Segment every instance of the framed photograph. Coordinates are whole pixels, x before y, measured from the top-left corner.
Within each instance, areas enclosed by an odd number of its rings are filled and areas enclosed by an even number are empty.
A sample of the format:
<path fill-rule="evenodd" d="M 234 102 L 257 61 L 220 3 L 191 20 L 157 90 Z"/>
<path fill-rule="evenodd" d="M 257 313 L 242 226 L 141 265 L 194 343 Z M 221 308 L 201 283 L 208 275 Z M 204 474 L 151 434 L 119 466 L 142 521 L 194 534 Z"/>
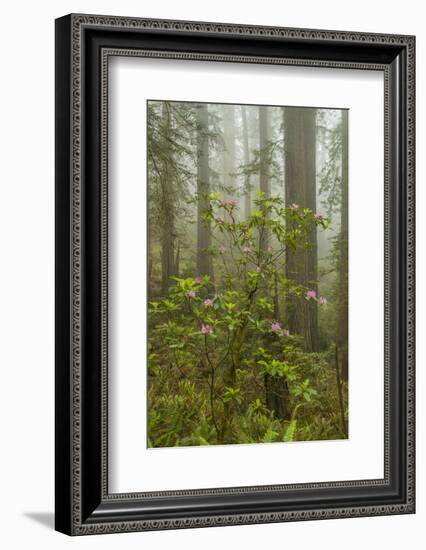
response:
<path fill-rule="evenodd" d="M 56 20 L 56 530 L 73 535 L 414 513 L 414 241 L 415 37 L 405 36 L 72 14 Z"/>

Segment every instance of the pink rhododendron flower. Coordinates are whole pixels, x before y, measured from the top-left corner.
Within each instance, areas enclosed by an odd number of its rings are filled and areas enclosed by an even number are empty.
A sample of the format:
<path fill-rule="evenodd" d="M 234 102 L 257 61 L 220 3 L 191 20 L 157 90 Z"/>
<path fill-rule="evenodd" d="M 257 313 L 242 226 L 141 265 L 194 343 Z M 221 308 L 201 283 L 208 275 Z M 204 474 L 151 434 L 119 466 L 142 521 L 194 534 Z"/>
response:
<path fill-rule="evenodd" d="M 208 298 L 204 300 L 204 305 L 207 307 L 212 307 L 213 305 L 213 300 Z"/>
<path fill-rule="evenodd" d="M 226 248 L 225 246 L 221 244 L 221 245 L 218 246 L 218 249 L 221 254 L 222 252 L 222 254 L 226 252 Z"/>
<path fill-rule="evenodd" d="M 195 298 L 196 296 L 196 294 L 194 290 L 191 290 L 187 292 L 187 297 L 191 298 Z"/>
<path fill-rule="evenodd" d="M 276 333 L 282 335 L 289 336 L 290 334 L 290 333 L 289 329 L 283 329 L 278 322 L 273 322 L 271 326 L 271 330 Z"/>
<path fill-rule="evenodd" d="M 194 281 L 198 284 L 201 284 L 202 282 L 202 277 L 200 276 L 196 276 L 198 277 L 195 277 Z"/>
<path fill-rule="evenodd" d="M 252 248 L 249 246 L 244 246 L 242 249 L 243 252 L 246 253 L 250 253 L 252 252 Z"/>
<path fill-rule="evenodd" d="M 317 295 L 315 290 L 308 290 L 306 294 L 307 299 L 316 298 L 316 294 Z"/>
<path fill-rule="evenodd" d="M 295 210 L 299 208 L 299 205 L 295 203 L 291 204 L 289 208 L 293 210 Z"/>
<path fill-rule="evenodd" d="M 230 199 L 232 200 L 228 200 L 230 201 L 228 202 L 230 206 L 235 207 L 237 206 L 238 202 L 236 199 Z"/>
<path fill-rule="evenodd" d="M 213 330 L 210 326 L 209 324 L 202 324 L 201 328 L 201 332 L 204 334 L 213 334 Z"/>
<path fill-rule="evenodd" d="M 327 304 L 327 299 L 325 297 L 321 296 L 319 299 L 319 301 L 320 305 L 324 305 Z"/>

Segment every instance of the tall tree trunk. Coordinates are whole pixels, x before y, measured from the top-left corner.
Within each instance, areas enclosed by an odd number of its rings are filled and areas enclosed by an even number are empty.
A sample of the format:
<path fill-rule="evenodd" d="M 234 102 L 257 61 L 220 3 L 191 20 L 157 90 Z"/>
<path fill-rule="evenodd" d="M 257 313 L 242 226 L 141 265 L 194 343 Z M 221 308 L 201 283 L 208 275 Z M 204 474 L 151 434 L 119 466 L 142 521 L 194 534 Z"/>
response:
<path fill-rule="evenodd" d="M 242 106 L 242 118 L 243 140 L 244 164 L 246 166 L 250 163 L 249 140 L 247 118 L 247 110 L 246 106 Z M 246 221 L 250 215 L 251 211 L 251 181 L 250 174 L 246 174 L 245 178 L 244 187 L 244 217 Z"/>
<path fill-rule="evenodd" d="M 274 412 L 274 416 L 279 419 L 288 419 L 291 417 L 290 404 L 290 399 L 288 385 L 285 378 L 275 377 L 265 374 L 264 376 L 265 398 L 267 407 Z M 268 149 L 270 128 L 269 108 L 260 106 L 259 109 L 259 164 L 260 168 L 259 173 L 259 190 L 269 197 L 271 193 L 269 155 Z M 269 246 L 270 236 L 267 230 L 261 230 L 259 237 L 259 248 L 264 250 Z M 265 342 L 267 349 L 276 344 L 274 335 L 265 335 Z M 277 290 L 274 288 L 274 311 L 278 316 Z"/>
<path fill-rule="evenodd" d="M 342 124 L 341 128 L 342 136 L 342 167 L 341 190 L 341 223 L 340 246 L 339 269 L 339 297 L 340 301 L 339 314 L 338 339 L 338 343 L 340 350 L 342 376 L 343 380 L 348 381 L 348 235 L 348 134 L 348 110 L 342 110 Z"/>
<path fill-rule="evenodd" d="M 175 268 L 176 276 L 179 277 L 180 271 L 180 253 L 181 245 L 179 239 L 177 242 L 177 247 L 175 263 Z"/>
<path fill-rule="evenodd" d="M 152 298 L 152 290 L 153 292 L 152 283 L 153 261 L 153 249 L 152 245 L 153 241 L 152 234 L 152 229 L 153 225 L 151 221 L 152 217 L 148 209 L 148 226 L 147 230 L 148 234 L 147 236 L 148 254 L 148 299 L 151 300 Z"/>
<path fill-rule="evenodd" d="M 268 150 L 269 128 L 269 114 L 268 107 L 261 107 L 259 109 L 259 144 L 260 150 L 259 163 L 260 167 L 259 174 L 259 188 L 261 192 L 265 193 L 266 197 L 270 197 L 270 171 Z M 267 231 L 263 230 L 259 236 L 259 245 L 261 249 L 266 249 L 269 241 L 269 236 Z"/>
<path fill-rule="evenodd" d="M 285 159 L 286 172 L 285 176 L 286 194 L 286 205 L 296 204 L 316 212 L 316 110 L 308 108 L 287 108 L 284 113 L 285 141 L 286 154 Z M 287 305 L 287 321 L 290 331 L 303 336 L 306 351 L 318 351 L 318 314 L 317 303 L 313 300 L 307 301 L 299 297 L 289 297 Z M 305 249 L 300 247 L 296 251 L 288 250 L 286 256 L 286 276 L 296 284 L 317 291 L 317 234 L 315 225 L 307 238 L 311 247 Z"/>
<path fill-rule="evenodd" d="M 162 274 L 162 282 L 161 286 L 163 295 L 167 294 L 170 283 L 170 278 L 175 275 L 174 249 L 175 241 L 175 191 L 173 188 L 173 153 L 168 141 L 164 139 L 164 160 L 162 164 L 161 182 L 162 198 L 162 214 L 163 222 L 161 230 L 161 252 Z M 162 115 L 161 119 L 162 129 L 162 133 L 165 137 L 169 134 L 171 125 L 171 108 L 169 102 L 164 102 L 162 106 Z"/>
<path fill-rule="evenodd" d="M 222 112 L 225 149 L 224 154 L 224 185 L 226 189 L 225 195 L 232 196 L 235 194 L 236 186 L 236 158 L 235 135 L 235 105 L 222 105 Z"/>
<path fill-rule="evenodd" d="M 197 191 L 198 195 L 197 220 L 197 269 L 199 275 L 206 275 L 213 276 L 212 257 L 210 253 L 211 241 L 211 231 L 210 224 L 203 218 L 203 214 L 207 206 L 206 196 L 210 191 L 209 147 L 208 140 L 208 104 L 200 104 L 196 106 L 197 126 Z"/>

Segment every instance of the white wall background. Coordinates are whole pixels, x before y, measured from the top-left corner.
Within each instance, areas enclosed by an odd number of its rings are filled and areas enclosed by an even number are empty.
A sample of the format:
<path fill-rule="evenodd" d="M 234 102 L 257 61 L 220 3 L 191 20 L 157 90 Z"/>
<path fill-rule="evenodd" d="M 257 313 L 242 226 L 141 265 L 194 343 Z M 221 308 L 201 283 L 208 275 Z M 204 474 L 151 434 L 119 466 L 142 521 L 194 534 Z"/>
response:
<path fill-rule="evenodd" d="M 260 548 L 270 544 L 276 547 L 344 549 L 373 548 L 398 549 L 406 545 L 419 548 L 424 535 L 422 528 L 426 520 L 425 430 L 426 402 L 422 397 L 426 388 L 426 377 L 422 367 L 425 359 L 426 299 L 423 281 L 426 277 L 426 261 L 424 241 L 426 218 L 422 214 L 426 204 L 424 181 L 426 174 L 423 152 L 426 146 L 425 102 L 426 86 L 426 34 L 422 2 L 386 0 L 375 1 L 301 0 L 294 2 L 239 0 L 215 0 L 211 2 L 196 0 L 158 0 L 148 3 L 126 0 L 87 0 L 83 3 L 64 0 L 31 2 L 27 1 L 6 3 L 2 8 L 0 116 L 1 164 L 0 226 L 2 262 L 0 290 L 1 377 L 0 388 L 0 543 L 5 549 L 38 548 L 59 550 L 71 546 L 75 548 L 165 548 L 190 549 L 231 548 L 234 544 L 249 549 Z M 419 157 L 417 170 L 418 238 L 418 389 L 418 515 L 191 530 L 89 537 L 71 539 L 53 531 L 53 452 L 54 234 L 53 166 L 54 128 L 54 18 L 70 12 L 79 12 L 332 29 L 413 34 L 417 34 L 417 148 Z"/>

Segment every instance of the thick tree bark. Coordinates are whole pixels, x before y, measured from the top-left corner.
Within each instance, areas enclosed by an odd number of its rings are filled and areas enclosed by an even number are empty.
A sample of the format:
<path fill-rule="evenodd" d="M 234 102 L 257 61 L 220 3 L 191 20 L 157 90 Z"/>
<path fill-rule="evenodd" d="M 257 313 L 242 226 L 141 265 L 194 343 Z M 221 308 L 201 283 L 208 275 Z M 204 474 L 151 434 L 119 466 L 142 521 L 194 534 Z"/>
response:
<path fill-rule="evenodd" d="M 274 412 L 274 417 L 281 420 L 291 420 L 291 413 L 289 397 L 289 392 L 287 383 L 285 380 L 265 375 L 265 399 L 267 408 Z"/>
<path fill-rule="evenodd" d="M 290 401 L 288 385 L 284 378 L 274 377 L 265 374 L 264 378 L 265 396 L 266 404 L 269 409 L 274 412 L 274 416 L 279 419 L 289 419 L 291 415 L 290 406 Z M 268 147 L 269 143 L 270 123 L 269 116 L 270 112 L 268 107 L 259 107 L 259 147 L 260 151 L 259 162 L 260 167 L 259 174 L 259 188 L 261 192 L 265 193 L 265 197 L 269 197 L 271 193 L 269 155 Z M 259 247 L 264 250 L 269 246 L 270 236 L 265 229 L 259 235 Z M 275 336 L 266 336 L 266 347 L 274 346 L 275 340 Z M 275 302 L 275 313 L 278 313 L 278 304 Z"/>
<path fill-rule="evenodd" d="M 152 282 L 153 262 L 153 258 L 152 245 L 153 241 L 152 234 L 152 229 L 153 225 L 151 220 L 152 216 L 148 214 L 149 218 L 148 225 L 148 263 L 148 299 L 151 299 L 152 295 Z"/>
<path fill-rule="evenodd" d="M 342 110 L 342 125 L 341 129 L 342 135 L 342 151 L 341 208 L 341 223 L 340 246 L 339 269 L 339 295 L 340 299 L 338 335 L 338 343 L 340 352 L 342 376 L 343 380 L 348 381 L 348 110 Z"/>
<path fill-rule="evenodd" d="M 265 193 L 266 198 L 270 196 L 270 171 L 268 150 L 269 128 L 269 114 L 268 107 L 259 107 L 259 141 L 260 153 L 259 162 L 260 166 L 259 177 L 259 188 L 261 192 Z M 266 249 L 269 242 L 269 237 L 268 233 L 265 229 L 259 236 L 259 245 L 261 249 Z"/>
<path fill-rule="evenodd" d="M 242 106 L 242 118 L 243 140 L 244 164 L 247 166 L 250 162 L 250 157 L 249 140 L 247 118 L 247 110 L 246 106 Z M 246 174 L 245 178 L 244 187 L 244 217 L 246 221 L 250 215 L 251 211 L 251 181 L 250 174 Z"/>
<path fill-rule="evenodd" d="M 173 153 L 167 140 L 164 140 L 164 160 L 162 164 L 161 182 L 162 200 L 162 206 L 161 204 L 163 223 L 161 229 L 161 252 L 162 274 L 162 294 L 166 295 L 171 282 L 170 278 L 175 275 L 174 247 L 175 243 L 175 192 L 173 188 Z M 162 116 L 161 120 L 163 136 L 167 136 L 170 130 L 171 124 L 171 119 L 170 104 L 165 101 L 162 106 Z"/>
<path fill-rule="evenodd" d="M 316 211 L 316 110 L 307 108 L 286 108 L 284 114 L 285 140 L 285 164 L 286 168 L 285 179 L 285 187 L 286 205 L 296 204 L 300 207 Z M 303 336 L 306 351 L 318 351 L 318 318 L 317 303 L 313 300 L 307 301 L 299 297 L 289 297 L 287 305 L 287 322 L 291 332 Z M 296 284 L 317 291 L 317 238 L 316 227 L 313 228 L 308 238 L 310 247 L 306 249 L 300 247 L 296 251 L 288 250 L 286 256 L 286 276 Z"/>
<path fill-rule="evenodd" d="M 197 269 L 199 275 L 208 275 L 213 278 L 212 258 L 210 253 L 211 241 L 211 231 L 210 224 L 202 217 L 207 205 L 206 197 L 210 191 L 209 145 L 208 142 L 208 104 L 200 104 L 196 107 L 197 123 L 197 192 L 199 196 L 197 210 Z"/>
<path fill-rule="evenodd" d="M 225 195 L 234 197 L 236 188 L 236 158 L 235 135 L 235 109 L 234 105 L 222 105 L 223 133 L 225 147 L 224 154 L 224 179 Z"/>
<path fill-rule="evenodd" d="M 179 277 L 180 269 L 180 257 L 181 247 L 179 239 L 177 242 L 177 248 L 175 262 L 175 268 L 176 276 Z"/>

